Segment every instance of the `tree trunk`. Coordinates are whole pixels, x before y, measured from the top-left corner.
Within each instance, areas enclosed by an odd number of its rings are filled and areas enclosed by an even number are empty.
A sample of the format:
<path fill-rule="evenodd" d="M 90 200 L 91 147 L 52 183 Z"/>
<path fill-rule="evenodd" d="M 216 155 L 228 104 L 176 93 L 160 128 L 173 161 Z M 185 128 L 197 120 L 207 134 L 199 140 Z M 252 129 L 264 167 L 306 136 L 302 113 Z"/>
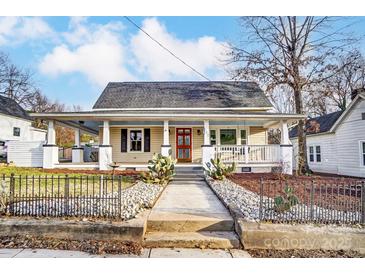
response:
<path fill-rule="evenodd" d="M 298 175 L 301 175 L 307 173 L 308 169 L 307 160 L 306 150 L 305 129 L 305 119 L 300 119 L 298 125 L 298 171 L 297 169 Z M 293 90 L 294 90 L 295 108 L 297 114 L 303 114 L 302 100 L 301 93 L 300 89 L 298 87 L 294 87 Z"/>

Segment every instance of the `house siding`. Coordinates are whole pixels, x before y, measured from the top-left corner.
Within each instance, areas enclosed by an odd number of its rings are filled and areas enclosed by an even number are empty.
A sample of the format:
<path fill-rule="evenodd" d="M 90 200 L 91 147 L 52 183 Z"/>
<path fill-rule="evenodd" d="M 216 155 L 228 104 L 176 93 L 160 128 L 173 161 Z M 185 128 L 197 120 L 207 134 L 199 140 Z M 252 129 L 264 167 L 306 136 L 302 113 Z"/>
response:
<path fill-rule="evenodd" d="M 267 131 L 265 128 L 261 127 L 250 127 L 250 129 L 249 140 L 250 144 L 258 145 L 262 145 L 267 144 Z"/>
<path fill-rule="evenodd" d="M 312 145 L 321 145 L 322 162 L 320 164 L 308 162 L 310 168 L 316 172 L 331 173 L 340 175 L 360 177 L 365 177 L 365 167 L 361 165 L 360 156 L 360 142 L 365 140 L 365 120 L 362 120 L 362 115 L 365 111 L 365 100 L 361 100 L 352 108 L 344 120 L 339 125 L 334 134 L 328 134 L 307 136 L 307 156 L 308 154 L 308 147 Z M 297 153 L 298 149 L 297 142 L 297 138 L 291 139 L 294 149 L 293 161 L 293 166 L 297 168 Z"/>
<path fill-rule="evenodd" d="M 365 120 L 362 120 L 361 114 L 365 112 L 365 100 L 362 100 L 355 105 L 355 106 L 348 114 L 346 118 L 340 124 L 336 131 L 337 153 L 338 154 L 339 174 L 351 176 L 365 177 L 365 167 L 361 166 L 360 159 L 360 141 L 365 141 Z"/>
<path fill-rule="evenodd" d="M 330 173 L 337 174 L 338 170 L 337 168 L 336 145 L 336 139 L 335 134 L 324 134 L 326 135 L 307 136 L 307 150 L 308 164 L 310 169 L 315 172 L 326 173 Z M 321 146 L 321 162 L 309 162 L 309 146 Z M 297 139 L 292 140 L 294 149 L 293 150 L 293 166 L 296 170 L 298 163 L 297 164 L 298 155 L 298 150 Z"/>
<path fill-rule="evenodd" d="M 121 128 L 129 128 L 127 127 L 111 127 L 110 130 L 110 136 L 112 148 L 112 158 L 114 162 L 133 163 L 144 164 L 151 160 L 154 153 L 161 153 L 161 148 L 163 137 L 163 127 L 138 127 L 139 128 L 151 128 L 151 152 L 121 152 Z M 102 141 L 102 127 L 99 132 L 99 137 Z M 130 128 L 137 128 L 137 127 L 128 127 Z"/>
<path fill-rule="evenodd" d="M 130 127 L 120 126 L 122 127 L 110 127 L 110 134 L 112 149 L 112 157 L 114 162 L 146 164 L 151 159 L 154 153 L 160 153 L 163 142 L 163 127 L 150 127 L 146 126 Z M 121 153 L 121 128 L 151 128 L 151 152 L 131 152 Z M 201 163 L 202 157 L 202 146 L 204 142 L 203 127 L 190 127 L 186 126 L 186 128 L 192 128 L 192 163 Z M 267 129 L 260 127 L 252 127 L 248 128 L 240 127 L 237 129 L 246 129 L 248 133 L 249 144 L 253 144 L 262 145 L 267 144 Z M 176 127 L 169 127 L 170 132 L 169 137 L 172 153 L 172 158 L 176 157 Z M 232 127 L 219 126 L 215 126 L 210 128 L 218 130 L 221 128 L 230 128 Z M 99 140 L 102 140 L 102 136 L 103 128 L 99 128 Z M 239 136 L 239 132 L 237 132 L 237 137 L 240 138 Z M 199 130 L 201 134 L 197 134 Z M 240 139 L 237 140 L 240 142 Z"/>

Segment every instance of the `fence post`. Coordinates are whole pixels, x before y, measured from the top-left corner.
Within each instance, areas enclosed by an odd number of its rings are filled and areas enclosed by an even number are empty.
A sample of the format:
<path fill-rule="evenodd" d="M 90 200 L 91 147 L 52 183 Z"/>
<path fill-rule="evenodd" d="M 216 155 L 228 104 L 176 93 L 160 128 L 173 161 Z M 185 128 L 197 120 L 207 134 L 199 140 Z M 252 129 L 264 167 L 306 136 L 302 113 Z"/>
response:
<path fill-rule="evenodd" d="M 361 223 L 365 224 L 365 181 L 362 181 L 361 184 Z"/>
<path fill-rule="evenodd" d="M 67 174 L 65 176 L 64 196 L 64 202 L 65 214 L 66 216 L 69 215 L 69 178 Z"/>
<path fill-rule="evenodd" d="M 261 176 L 260 181 L 260 198 L 259 213 L 259 219 L 261 222 L 263 215 L 263 180 Z"/>
<path fill-rule="evenodd" d="M 120 174 L 118 180 L 118 214 L 120 218 L 122 214 L 121 214 L 122 212 L 121 205 L 121 201 L 122 185 L 121 187 L 122 179 L 123 178 Z"/>
<path fill-rule="evenodd" d="M 14 214 L 14 203 L 15 187 L 15 180 L 14 173 L 11 173 L 10 180 L 10 191 L 9 196 L 10 194 L 9 199 L 9 210 L 10 214 Z"/>
<path fill-rule="evenodd" d="M 314 218 L 314 182 L 313 179 L 311 183 L 310 198 L 310 219 L 313 220 Z"/>

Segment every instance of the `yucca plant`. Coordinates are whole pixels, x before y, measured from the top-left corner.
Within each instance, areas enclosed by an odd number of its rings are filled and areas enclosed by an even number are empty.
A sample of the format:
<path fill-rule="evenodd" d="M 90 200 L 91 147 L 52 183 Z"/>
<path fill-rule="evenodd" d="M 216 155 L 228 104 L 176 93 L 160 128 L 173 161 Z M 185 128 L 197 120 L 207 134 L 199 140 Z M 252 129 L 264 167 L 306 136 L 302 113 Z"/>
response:
<path fill-rule="evenodd" d="M 209 164 L 208 162 L 207 165 L 208 169 L 204 168 L 207 174 L 212 178 L 216 180 L 223 180 L 227 177 L 226 176 L 232 173 L 236 170 L 236 163 L 231 164 L 233 165 L 228 165 L 224 164 L 222 160 L 218 158 L 215 160 L 216 159 L 211 159 Z"/>
<path fill-rule="evenodd" d="M 176 160 L 172 159 L 171 155 L 167 156 L 163 156 L 163 155 L 159 153 L 160 154 L 154 154 L 152 160 L 148 161 L 149 166 L 148 167 L 149 171 L 141 174 L 141 178 L 144 182 L 149 183 L 163 184 L 168 182 L 172 180 L 175 175 L 175 168 Z"/>

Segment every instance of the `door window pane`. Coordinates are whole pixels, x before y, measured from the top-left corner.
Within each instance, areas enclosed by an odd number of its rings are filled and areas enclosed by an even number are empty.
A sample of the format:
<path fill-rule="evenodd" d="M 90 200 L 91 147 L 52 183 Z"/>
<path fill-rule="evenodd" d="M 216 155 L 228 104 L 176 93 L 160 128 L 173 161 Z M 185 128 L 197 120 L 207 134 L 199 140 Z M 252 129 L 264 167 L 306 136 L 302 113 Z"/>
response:
<path fill-rule="evenodd" d="M 182 159 L 183 157 L 183 149 L 178 149 L 178 158 Z"/>
<path fill-rule="evenodd" d="M 184 155 L 185 153 L 185 158 L 188 159 L 190 158 L 190 149 L 185 149 Z"/>
<path fill-rule="evenodd" d="M 183 129 L 179 129 L 178 132 L 178 134 L 183 134 L 184 132 L 184 130 Z"/>
<path fill-rule="evenodd" d="M 185 145 L 190 145 L 190 135 L 186 135 L 185 138 Z"/>
<path fill-rule="evenodd" d="M 220 141 L 221 145 L 235 145 L 236 143 L 236 130 L 234 129 L 221 129 L 220 132 Z"/>
<path fill-rule="evenodd" d="M 179 135 L 178 138 L 178 145 L 183 145 L 183 136 Z"/>

